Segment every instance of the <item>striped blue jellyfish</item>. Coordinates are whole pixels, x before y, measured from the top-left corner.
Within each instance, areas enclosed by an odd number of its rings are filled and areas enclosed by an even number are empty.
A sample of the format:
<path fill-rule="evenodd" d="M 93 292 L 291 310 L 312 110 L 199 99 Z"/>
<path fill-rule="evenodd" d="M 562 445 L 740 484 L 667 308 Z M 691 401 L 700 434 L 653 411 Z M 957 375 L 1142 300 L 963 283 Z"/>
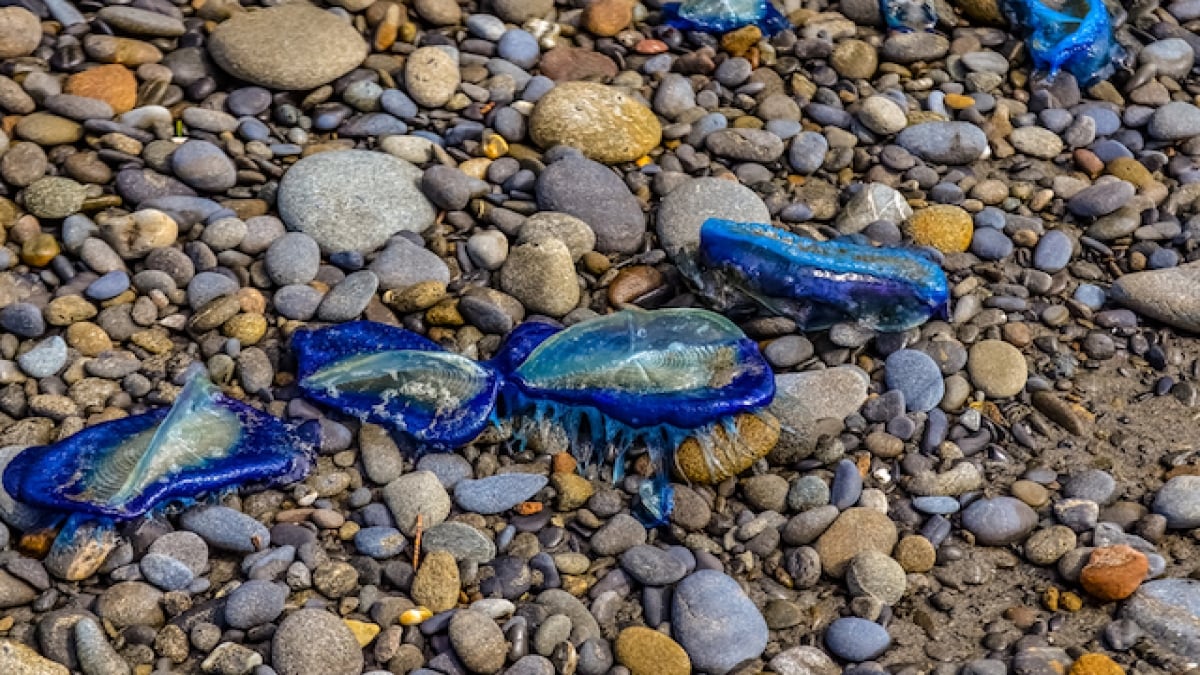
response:
<path fill-rule="evenodd" d="M 316 436 L 311 427 L 292 425 L 220 393 L 205 377 L 197 376 L 190 379 L 171 406 L 95 425 L 53 444 L 26 448 L 14 456 L 4 468 L 2 480 L 5 494 L 28 508 L 22 513 L 35 513 L 24 524 L 27 530 L 49 529 L 67 521 L 54 543 L 55 548 L 108 551 L 96 542 L 113 536 L 114 525 L 175 504 L 190 504 L 198 498 L 248 484 L 278 485 L 297 481 L 309 473 L 315 457 Z"/>
<path fill-rule="evenodd" d="M 1051 9 L 1038 0 L 1010 0 L 1005 5 L 1010 21 L 1024 30 L 1027 36 L 1027 43 L 1035 68 L 1046 73 L 1051 81 L 1062 69 L 1070 72 L 1082 86 L 1089 86 L 1112 75 L 1118 62 L 1124 57 L 1124 49 L 1116 42 L 1111 17 L 1103 0 L 1071 0 L 1060 9 Z"/>
<path fill-rule="evenodd" d="M 189 501 L 198 496 L 249 483 L 288 483 L 304 477 L 312 467 L 315 437 L 303 430 L 218 392 L 204 377 L 194 377 L 187 383 L 172 406 L 92 426 L 54 444 L 29 448 L 16 455 L 3 472 L 4 489 L 18 501 L 47 510 L 129 520 L 171 501 Z"/>
<path fill-rule="evenodd" d="M 786 29 L 791 25 L 787 18 L 768 0 L 684 0 L 677 3 L 669 3 L 663 6 L 665 20 L 668 25 L 679 29 L 715 33 L 723 33 L 754 24 L 766 35 L 772 35 Z"/>
<path fill-rule="evenodd" d="M 356 321 L 313 330 L 297 330 L 290 343 L 297 359 L 298 385 L 307 397 L 357 418 L 384 426 L 409 453 L 417 455 L 430 451 L 448 451 L 468 444 L 489 424 L 500 383 L 496 371 L 464 356 L 447 351 L 435 343 L 411 331 L 374 322 Z"/>
<path fill-rule="evenodd" d="M 564 431 L 574 454 L 583 464 L 612 460 L 614 481 L 622 479 L 626 454 L 635 448 L 645 449 L 653 469 L 653 478 L 642 483 L 635 515 L 652 527 L 667 522 L 673 503 L 669 477 L 677 449 L 688 438 L 698 439 L 707 459 L 715 464 L 741 452 L 736 415 L 764 410 L 774 395 L 774 376 L 756 346 L 731 321 L 717 314 L 701 309 L 664 309 L 652 311 L 626 310 L 580 323 L 560 331 L 531 321 L 514 330 L 493 362 L 504 375 L 498 407 L 504 417 L 514 420 L 516 434 L 540 433 L 547 425 Z"/>
<path fill-rule="evenodd" d="M 919 252 L 900 248 L 885 248 L 839 241 L 818 241 L 801 237 L 769 225 L 709 219 L 701 226 L 700 241 L 695 257 L 681 266 L 699 290 L 722 311 L 755 304 L 792 319 L 804 330 L 824 329 L 836 323 L 849 322 L 883 332 L 899 332 L 915 327 L 934 317 L 949 317 L 949 289 L 945 274 L 937 263 Z"/>

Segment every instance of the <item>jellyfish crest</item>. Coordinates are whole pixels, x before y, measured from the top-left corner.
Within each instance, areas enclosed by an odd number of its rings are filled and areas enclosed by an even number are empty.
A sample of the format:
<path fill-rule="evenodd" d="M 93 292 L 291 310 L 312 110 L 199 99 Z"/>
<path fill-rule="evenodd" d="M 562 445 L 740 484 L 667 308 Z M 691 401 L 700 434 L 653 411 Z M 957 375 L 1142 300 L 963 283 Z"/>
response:
<path fill-rule="evenodd" d="M 790 317 L 807 330 L 826 328 L 839 321 L 854 322 L 876 330 L 904 331 L 948 312 L 949 286 L 941 267 L 924 255 L 900 248 L 883 248 L 837 241 L 822 242 L 806 239 L 768 225 L 709 219 L 702 225 L 696 263 L 706 281 L 697 285 L 701 293 L 707 294 L 721 282 L 736 287 L 740 293 L 773 312 Z M 731 300 L 728 295 L 716 297 L 718 302 Z"/>
<path fill-rule="evenodd" d="M 552 324 L 539 321 L 530 321 L 521 324 L 510 332 L 490 362 L 494 369 L 503 376 L 508 376 L 520 366 L 538 346 L 562 329 Z"/>
<path fill-rule="evenodd" d="M 303 477 L 310 470 L 315 450 L 309 438 L 296 427 L 219 393 L 204 378 L 194 378 L 184 387 L 173 406 L 96 425 L 51 445 L 27 448 L 13 458 L 3 472 L 4 489 L 18 501 L 54 511 L 105 516 L 121 520 L 137 517 L 161 504 L 252 482 L 286 483 Z"/>
<path fill-rule="evenodd" d="M 592 407 L 609 418 L 637 428 L 667 425 L 685 429 L 701 427 L 719 417 L 766 404 L 775 393 L 772 373 L 755 345 L 726 317 L 699 309 L 667 309 L 651 311 L 626 310 L 575 325 L 544 340 L 507 380 L 508 397 L 524 397 L 568 407 Z"/>
<path fill-rule="evenodd" d="M 494 368 L 446 350 L 419 335 L 403 329 L 366 321 L 348 323 L 316 330 L 297 332 L 291 342 L 298 361 L 298 384 L 308 397 L 350 415 L 386 426 L 405 447 L 418 454 L 427 451 L 445 451 L 464 445 L 478 435 L 491 419 L 500 378 Z"/>
<path fill-rule="evenodd" d="M 768 0 L 683 0 L 682 2 L 666 4 L 663 8 L 667 25 L 683 30 L 691 30 L 714 33 L 723 33 L 754 24 L 766 35 L 772 35 L 790 27 L 790 21 Z"/>
<path fill-rule="evenodd" d="M 937 21 L 936 9 L 932 0 L 881 0 L 881 9 L 889 29 L 900 32 L 927 32 L 932 31 Z"/>

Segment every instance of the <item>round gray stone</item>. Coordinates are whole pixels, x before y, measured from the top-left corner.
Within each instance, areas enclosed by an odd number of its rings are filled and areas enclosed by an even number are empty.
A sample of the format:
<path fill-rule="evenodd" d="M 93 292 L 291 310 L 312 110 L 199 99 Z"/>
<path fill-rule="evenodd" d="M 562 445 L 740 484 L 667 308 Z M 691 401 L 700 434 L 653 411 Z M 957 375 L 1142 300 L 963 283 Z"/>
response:
<path fill-rule="evenodd" d="M 769 223 L 771 219 L 770 213 L 763 201 L 753 191 L 737 182 L 711 177 L 691 179 L 675 188 L 662 199 L 656 217 L 656 228 L 660 244 L 669 255 L 675 257 L 683 252 L 694 251 L 699 244 L 701 227 L 706 220 L 713 218 L 752 223 Z"/>

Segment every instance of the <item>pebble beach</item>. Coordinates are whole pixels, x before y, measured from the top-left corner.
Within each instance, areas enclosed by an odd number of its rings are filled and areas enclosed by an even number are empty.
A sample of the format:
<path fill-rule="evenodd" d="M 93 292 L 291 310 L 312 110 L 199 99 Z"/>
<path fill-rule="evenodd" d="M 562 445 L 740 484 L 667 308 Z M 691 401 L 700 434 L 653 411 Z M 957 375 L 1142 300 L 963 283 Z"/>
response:
<path fill-rule="evenodd" d="M 82 546 L 55 545 L 33 509 L 0 490 L 0 675 L 495 675 L 753 675 L 1193 675 L 1200 672 L 1200 81 L 1200 0 L 1110 5 L 1127 57 L 1114 76 L 1090 85 L 1033 71 L 1024 41 L 994 0 L 937 0 L 934 32 L 888 32 L 877 0 L 780 0 L 791 27 L 772 36 L 751 25 L 720 35 L 670 28 L 660 0 L 349 0 L 253 4 L 230 0 L 12 0 L 0 8 L 0 467 L 26 447 L 51 444 L 93 425 L 169 405 L 198 369 L 228 395 L 285 420 L 320 425 L 317 465 L 302 483 L 226 492 L 130 521 Z M 454 452 L 413 455 L 382 428 L 319 406 L 300 395 L 289 339 L 296 331 L 363 319 L 404 327 L 471 359 L 490 359 L 512 328 L 534 319 L 570 325 L 626 308 L 707 307 L 683 272 L 707 218 L 772 225 L 805 237 L 926 250 L 950 279 L 950 314 L 903 333 L 877 333 L 851 322 L 813 333 L 765 310 L 731 315 L 774 370 L 780 436 L 718 476 L 686 442 L 678 451 L 670 524 L 647 530 L 631 505 L 651 467 L 638 455 L 616 483 L 612 463 L 578 464 L 567 448 L 513 442 L 501 426 Z"/>

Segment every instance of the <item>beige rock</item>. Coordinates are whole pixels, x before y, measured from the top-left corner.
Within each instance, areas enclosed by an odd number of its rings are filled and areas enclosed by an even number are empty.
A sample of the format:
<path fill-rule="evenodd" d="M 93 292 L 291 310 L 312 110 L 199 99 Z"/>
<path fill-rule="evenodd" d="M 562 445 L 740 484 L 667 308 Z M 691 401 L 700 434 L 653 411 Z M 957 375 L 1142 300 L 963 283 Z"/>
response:
<path fill-rule="evenodd" d="M 662 135 L 661 125 L 652 111 L 631 96 L 615 88 L 593 82 L 567 82 L 557 86 L 539 100 L 530 119 L 530 135 L 540 147 L 548 148 L 558 145 L 572 146 L 594 160 L 611 164 L 635 160 L 647 154 L 660 143 Z"/>

